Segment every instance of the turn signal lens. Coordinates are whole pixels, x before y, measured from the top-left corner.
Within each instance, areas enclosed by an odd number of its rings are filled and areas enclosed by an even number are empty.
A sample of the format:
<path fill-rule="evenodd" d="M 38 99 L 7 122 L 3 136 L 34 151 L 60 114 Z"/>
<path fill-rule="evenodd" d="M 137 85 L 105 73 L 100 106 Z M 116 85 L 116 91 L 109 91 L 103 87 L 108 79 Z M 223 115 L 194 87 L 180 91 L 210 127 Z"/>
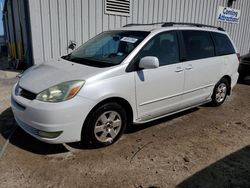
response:
<path fill-rule="evenodd" d="M 67 95 L 67 99 L 69 99 L 73 97 L 77 94 L 81 87 L 80 85 L 78 86 L 76 86 L 70 90 L 69 94 Z"/>

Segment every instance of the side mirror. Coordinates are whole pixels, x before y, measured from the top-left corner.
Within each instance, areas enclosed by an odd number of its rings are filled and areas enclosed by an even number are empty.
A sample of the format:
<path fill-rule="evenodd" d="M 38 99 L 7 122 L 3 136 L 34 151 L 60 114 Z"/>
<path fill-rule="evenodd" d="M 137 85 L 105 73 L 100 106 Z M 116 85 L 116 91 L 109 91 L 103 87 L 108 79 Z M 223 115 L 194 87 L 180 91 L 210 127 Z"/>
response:
<path fill-rule="evenodd" d="M 158 68 L 159 66 L 159 61 L 157 57 L 151 56 L 145 56 L 147 57 L 143 57 L 140 61 L 139 64 L 139 68 L 146 69 L 151 69 Z"/>
<path fill-rule="evenodd" d="M 74 50 L 76 46 L 76 43 L 74 41 L 70 41 L 70 45 L 69 43 L 68 49 Z"/>

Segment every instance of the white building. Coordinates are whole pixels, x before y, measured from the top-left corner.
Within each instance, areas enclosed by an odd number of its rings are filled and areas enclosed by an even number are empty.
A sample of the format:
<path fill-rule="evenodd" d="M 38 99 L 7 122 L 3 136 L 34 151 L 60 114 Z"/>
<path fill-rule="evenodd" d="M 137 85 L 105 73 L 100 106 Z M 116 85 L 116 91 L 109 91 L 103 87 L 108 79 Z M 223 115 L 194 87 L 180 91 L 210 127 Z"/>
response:
<path fill-rule="evenodd" d="M 9 53 L 11 57 L 18 59 L 22 62 L 22 59 L 29 66 L 33 64 L 37 64 L 51 59 L 55 59 L 70 52 L 68 47 L 72 40 L 79 46 L 87 40 L 92 37 L 103 31 L 115 28 L 119 28 L 130 23 L 142 23 L 167 22 L 186 22 L 199 23 L 217 26 L 224 28 L 230 35 L 234 41 L 240 53 L 244 54 L 248 52 L 250 47 L 250 0 L 5 0 L 3 20 L 5 24 L 5 33 L 8 39 L 9 45 Z M 220 21 L 218 18 L 218 11 L 220 11 Z M 231 6 L 228 10 L 227 6 Z"/>

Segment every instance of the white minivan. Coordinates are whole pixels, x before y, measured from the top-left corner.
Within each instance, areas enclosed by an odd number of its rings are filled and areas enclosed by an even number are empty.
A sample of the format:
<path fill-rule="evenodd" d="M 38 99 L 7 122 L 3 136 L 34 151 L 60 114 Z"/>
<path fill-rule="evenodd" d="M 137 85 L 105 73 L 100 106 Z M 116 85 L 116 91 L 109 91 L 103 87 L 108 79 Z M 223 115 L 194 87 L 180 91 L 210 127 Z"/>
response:
<path fill-rule="evenodd" d="M 40 140 L 49 143 L 62 143 L 84 141 L 99 146 L 106 146 L 112 144 L 120 138 L 127 125 L 144 123 L 206 103 L 210 102 L 215 106 L 221 105 L 230 93 L 238 78 L 239 56 L 232 41 L 226 32 L 221 28 L 206 25 L 185 23 L 160 23 L 155 24 L 130 24 L 120 29 L 104 32 L 93 38 L 69 54 L 59 59 L 34 66 L 25 71 L 12 91 L 11 104 L 15 119 L 19 126 L 28 133 Z"/>

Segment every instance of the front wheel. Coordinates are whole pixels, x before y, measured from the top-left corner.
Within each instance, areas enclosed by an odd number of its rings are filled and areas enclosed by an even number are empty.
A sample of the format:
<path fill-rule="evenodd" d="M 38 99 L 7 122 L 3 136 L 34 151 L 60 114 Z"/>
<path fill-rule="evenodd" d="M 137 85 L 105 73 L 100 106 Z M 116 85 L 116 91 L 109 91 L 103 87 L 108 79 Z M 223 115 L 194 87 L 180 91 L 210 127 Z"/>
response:
<path fill-rule="evenodd" d="M 230 88 L 229 89 L 229 84 L 227 80 L 228 79 L 222 78 L 216 85 L 213 92 L 212 99 L 212 104 L 215 106 L 219 106 L 224 103 L 225 99 L 226 99 L 228 92 Z"/>
<path fill-rule="evenodd" d="M 126 111 L 119 104 L 115 103 L 109 103 L 102 105 L 99 107 L 92 113 L 87 121 L 87 123 L 84 128 L 83 133 L 84 138 L 89 144 L 101 147 L 110 145 L 116 142 L 122 135 L 126 127 L 127 123 L 127 118 Z"/>

